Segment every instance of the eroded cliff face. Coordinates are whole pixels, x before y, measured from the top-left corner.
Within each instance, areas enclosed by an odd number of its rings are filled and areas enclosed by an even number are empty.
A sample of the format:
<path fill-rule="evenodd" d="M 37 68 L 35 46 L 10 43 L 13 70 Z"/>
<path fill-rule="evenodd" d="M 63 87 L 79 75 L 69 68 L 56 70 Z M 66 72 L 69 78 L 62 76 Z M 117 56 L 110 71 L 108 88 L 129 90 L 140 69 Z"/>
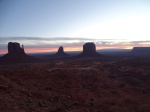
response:
<path fill-rule="evenodd" d="M 25 54 L 23 44 L 21 49 L 20 44 L 21 43 L 17 43 L 15 42 L 16 43 L 9 42 L 8 45 L 8 54 Z"/>
<path fill-rule="evenodd" d="M 96 47 L 94 43 L 92 42 L 88 42 L 90 43 L 85 43 L 83 46 L 83 51 L 80 55 L 79 53 L 79 56 L 88 57 L 93 57 L 102 56 L 100 54 L 96 52 Z"/>
<path fill-rule="evenodd" d="M 6 54 L 2 57 L 1 58 L 0 60 L 6 62 L 4 61 L 9 62 L 13 61 L 11 62 L 18 61 L 26 61 L 33 60 L 35 59 L 31 57 L 26 54 L 24 50 L 24 46 L 22 44 L 22 47 L 20 47 L 20 43 L 14 42 L 9 42 L 8 45 L 8 53 Z"/>

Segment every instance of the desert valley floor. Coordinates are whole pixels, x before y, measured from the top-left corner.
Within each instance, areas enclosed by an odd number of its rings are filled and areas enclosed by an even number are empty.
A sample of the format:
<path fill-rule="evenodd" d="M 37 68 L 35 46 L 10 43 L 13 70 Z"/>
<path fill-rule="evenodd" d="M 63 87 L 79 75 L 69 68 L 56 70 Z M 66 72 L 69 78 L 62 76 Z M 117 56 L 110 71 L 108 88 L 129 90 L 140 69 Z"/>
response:
<path fill-rule="evenodd" d="M 47 60 L 34 62 L 14 63 L 0 63 L 0 110 L 2 112 L 150 112 L 150 63 L 146 61 L 140 61 L 140 59 L 126 59 L 118 61 L 106 60 L 99 58 L 79 58 L 75 59 L 64 59 Z"/>

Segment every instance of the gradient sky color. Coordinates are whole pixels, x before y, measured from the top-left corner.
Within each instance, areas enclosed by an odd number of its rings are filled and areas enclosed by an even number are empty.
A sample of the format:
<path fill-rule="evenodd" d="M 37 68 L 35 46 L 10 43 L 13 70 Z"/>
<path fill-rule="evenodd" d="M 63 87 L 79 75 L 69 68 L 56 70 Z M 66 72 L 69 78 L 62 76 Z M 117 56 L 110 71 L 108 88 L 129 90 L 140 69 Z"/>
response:
<path fill-rule="evenodd" d="M 0 0 L 0 53 L 4 53 L 8 51 L 6 50 L 8 41 L 15 41 L 24 44 L 27 51 L 28 52 L 44 49 L 46 49 L 42 51 L 52 51 L 61 45 L 65 46 L 67 50 L 81 50 L 81 46 L 86 42 L 91 41 L 95 42 L 99 49 L 104 48 L 131 48 L 134 46 L 150 46 L 150 0 Z"/>

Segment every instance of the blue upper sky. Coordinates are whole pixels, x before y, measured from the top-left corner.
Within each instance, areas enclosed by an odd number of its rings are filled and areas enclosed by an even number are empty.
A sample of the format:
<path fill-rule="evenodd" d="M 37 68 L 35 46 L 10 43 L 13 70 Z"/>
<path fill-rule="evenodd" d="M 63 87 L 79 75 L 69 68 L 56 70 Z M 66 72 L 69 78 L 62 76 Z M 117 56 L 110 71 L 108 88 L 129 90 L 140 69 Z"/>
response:
<path fill-rule="evenodd" d="M 30 45 L 34 45 L 32 44 L 38 43 L 44 44 L 46 38 L 52 38 L 53 42 L 49 41 L 51 43 L 53 43 L 55 39 L 53 38 L 58 38 L 56 43 L 66 44 L 69 43 L 78 42 L 82 41 L 82 37 L 83 38 L 102 40 L 110 40 L 127 42 L 132 41 L 148 41 L 143 44 L 149 44 L 150 36 L 150 0 L 0 0 L 0 44 L 5 44 L 9 41 L 13 40 L 14 37 L 22 38 L 22 39 L 18 39 L 19 43 L 23 39 L 25 44 Z M 71 40 L 64 42 L 63 38 L 67 38 Z M 44 38 L 39 42 L 37 37 Z M 30 41 L 28 41 L 29 37 L 33 37 Z"/>

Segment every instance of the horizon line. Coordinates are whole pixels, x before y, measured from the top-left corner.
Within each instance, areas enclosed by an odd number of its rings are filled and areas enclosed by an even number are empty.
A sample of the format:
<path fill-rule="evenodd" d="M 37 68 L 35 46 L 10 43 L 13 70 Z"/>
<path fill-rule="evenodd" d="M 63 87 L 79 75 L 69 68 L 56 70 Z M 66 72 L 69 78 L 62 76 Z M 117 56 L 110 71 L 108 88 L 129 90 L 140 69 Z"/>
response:
<path fill-rule="evenodd" d="M 43 50 L 39 51 L 29 51 L 26 49 L 25 48 L 25 53 L 29 54 L 32 53 L 30 54 L 35 53 L 56 53 L 58 50 L 58 48 L 54 48 L 57 50 L 47 51 L 45 50 L 41 51 Z M 112 50 L 131 50 L 135 47 L 131 48 L 108 48 L 100 49 L 96 49 L 96 51 L 103 51 L 104 50 L 105 51 L 110 50 L 114 51 Z M 63 50 L 66 52 L 81 52 L 84 50 L 80 49 L 82 50 Z M 8 53 L 7 49 L 4 53 L 0 53 L 0 55 L 4 55 Z"/>

